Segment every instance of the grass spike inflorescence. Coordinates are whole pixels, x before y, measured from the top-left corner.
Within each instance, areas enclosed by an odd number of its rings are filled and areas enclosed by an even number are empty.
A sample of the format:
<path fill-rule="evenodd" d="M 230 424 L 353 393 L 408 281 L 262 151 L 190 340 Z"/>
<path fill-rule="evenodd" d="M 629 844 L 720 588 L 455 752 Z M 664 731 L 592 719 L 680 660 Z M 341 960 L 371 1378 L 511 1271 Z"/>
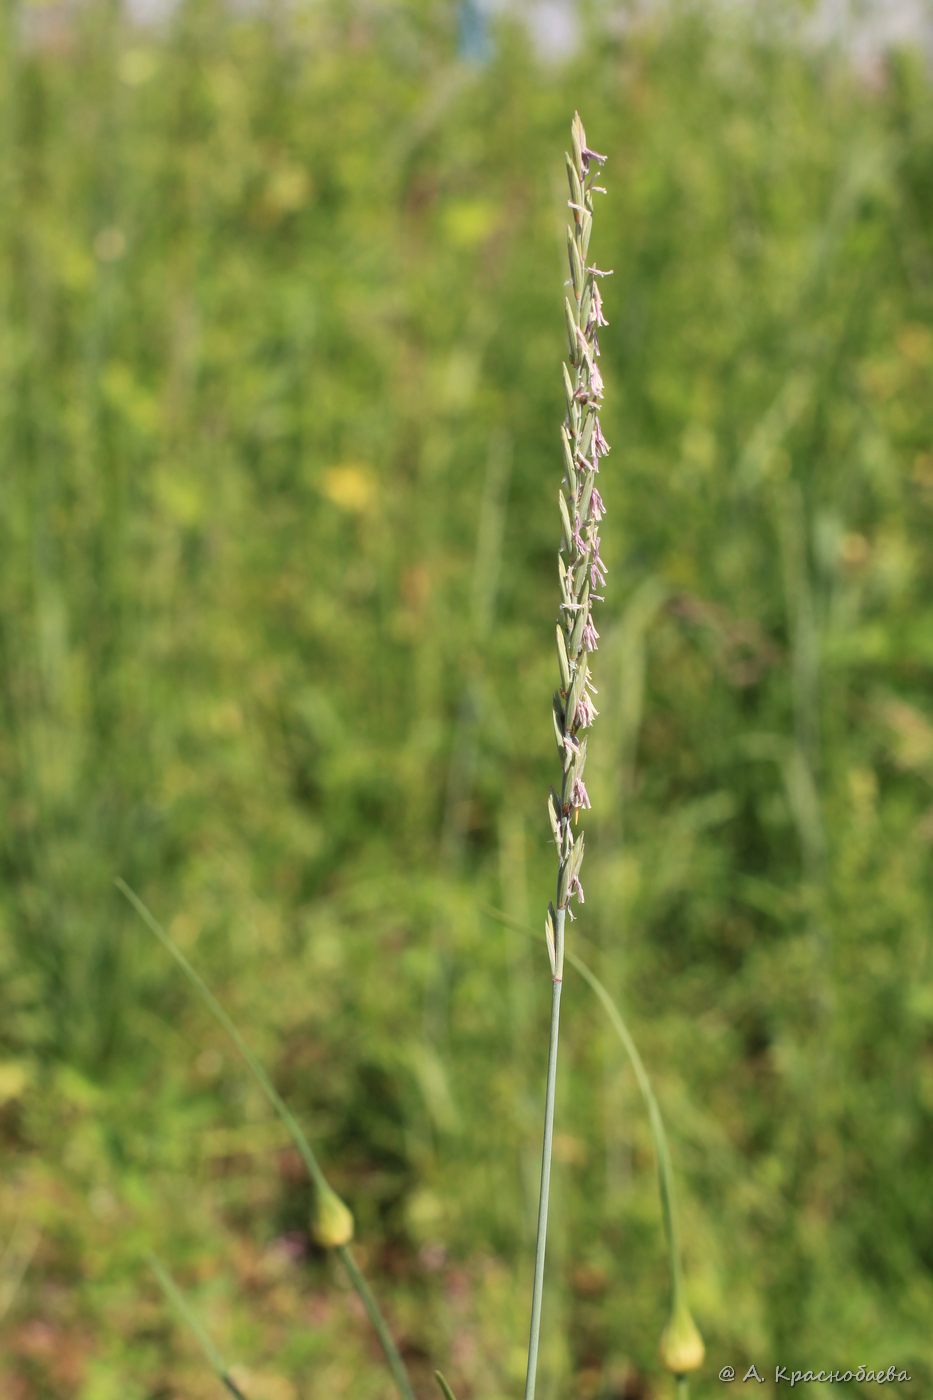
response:
<path fill-rule="evenodd" d="M 606 326 L 598 280 L 607 274 L 588 262 L 594 194 L 603 191 L 594 182 L 596 167 L 607 159 L 589 147 L 579 114 L 574 114 L 571 130 L 573 154 L 566 156 L 571 223 L 567 230 L 570 291 L 564 302 L 568 349 L 563 369 L 567 413 L 561 432 L 564 473 L 558 500 L 561 528 L 559 560 L 560 602 L 556 633 L 560 684 L 553 701 L 555 733 L 562 770 L 560 793 L 552 790 L 548 806 L 558 863 L 556 902 L 547 909 L 546 938 L 552 974 L 552 995 L 543 1146 L 525 1400 L 534 1400 L 541 1322 L 566 917 L 573 919 L 572 901 L 584 899 L 580 873 L 584 849 L 583 834 L 574 835 L 580 811 L 591 806 L 584 779 L 587 744 L 584 734 L 596 717 L 588 657 L 599 645 L 591 608 L 607 578 L 600 552 L 599 525 L 605 510 L 596 483 L 600 460 L 610 451 L 598 420 L 604 385 L 598 364 L 600 327 Z"/>
<path fill-rule="evenodd" d="M 606 159 L 590 148 L 578 113 L 572 124 L 573 157 L 567 156 L 572 225 L 567 229 L 571 295 L 564 300 L 568 330 L 567 413 L 561 432 L 564 472 L 559 498 L 562 532 L 557 643 L 560 685 L 553 702 L 558 751 L 562 765 L 562 780 L 555 813 L 552 797 L 552 822 L 559 866 L 557 907 L 549 911 L 549 941 L 557 945 L 556 928 L 572 910 L 573 899 L 584 900 L 580 874 L 583 838 L 573 832 L 580 811 L 591 806 L 584 780 L 586 740 L 582 733 L 590 728 L 598 713 L 591 698 L 595 691 L 589 668 L 589 655 L 598 648 L 598 635 L 591 610 L 607 577 L 601 556 L 599 528 L 605 509 L 596 482 L 600 460 L 610 451 L 598 418 L 604 387 L 599 368 L 599 330 L 606 325 L 598 279 L 607 274 L 586 262 L 592 225 L 595 166 Z M 561 977 L 561 965 L 556 961 L 551 965 L 555 978 Z"/>

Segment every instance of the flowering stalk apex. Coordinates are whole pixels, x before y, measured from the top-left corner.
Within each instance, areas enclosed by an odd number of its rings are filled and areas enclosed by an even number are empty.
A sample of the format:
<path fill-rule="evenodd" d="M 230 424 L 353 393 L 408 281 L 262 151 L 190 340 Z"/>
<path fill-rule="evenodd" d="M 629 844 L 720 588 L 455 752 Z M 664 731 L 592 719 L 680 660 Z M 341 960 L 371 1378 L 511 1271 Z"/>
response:
<path fill-rule="evenodd" d="M 610 451 L 598 418 L 605 386 L 599 368 L 599 330 L 607 324 L 597 279 L 607 274 L 587 262 L 592 223 L 595 167 L 607 159 L 589 147 L 579 114 L 574 115 L 571 132 L 573 152 L 566 156 L 571 224 L 568 228 L 569 295 L 564 299 L 569 351 L 563 369 L 568 411 L 561 431 L 565 472 L 558 501 L 563 534 L 559 553 L 561 598 L 557 626 L 559 685 L 553 708 L 557 745 L 563 766 L 562 791 L 551 799 L 551 820 L 558 857 L 558 909 L 573 918 L 571 900 L 584 898 L 579 874 L 584 842 L 573 834 L 580 811 L 591 806 L 583 775 L 586 747 L 582 732 L 590 727 L 598 714 L 591 698 L 596 689 L 589 674 L 589 656 L 598 649 L 599 635 L 591 609 L 606 581 L 606 569 L 600 554 L 599 525 L 606 511 L 595 481 L 601 459 Z"/>
<path fill-rule="evenodd" d="M 599 425 L 598 414 L 604 384 L 596 362 L 599 355 L 598 329 L 606 324 L 595 278 L 602 274 L 587 263 L 593 211 L 592 163 L 606 160 L 588 146 L 579 113 L 574 115 L 571 131 L 573 154 L 566 156 L 572 224 L 567 230 L 571 294 L 565 300 L 568 355 L 562 366 L 567 407 L 561 437 L 565 473 L 558 500 L 563 534 L 558 559 L 561 598 L 556 629 L 559 681 L 552 708 L 556 743 L 562 769 L 561 790 L 551 789 L 548 806 L 558 865 L 556 901 L 548 907 L 545 930 L 552 977 L 551 1017 L 534 1277 L 524 1400 L 535 1400 L 544 1280 L 566 918 L 573 899 L 584 900 L 579 874 L 584 851 L 584 836 L 573 831 L 579 812 L 591 804 L 583 778 L 587 741 L 583 734 L 597 714 L 590 695 L 596 692 L 589 675 L 588 656 L 597 648 L 598 634 L 593 623 L 590 604 L 598 598 L 595 589 L 605 581 L 598 530 L 604 509 L 594 483 L 600 459 L 609 449 Z"/>

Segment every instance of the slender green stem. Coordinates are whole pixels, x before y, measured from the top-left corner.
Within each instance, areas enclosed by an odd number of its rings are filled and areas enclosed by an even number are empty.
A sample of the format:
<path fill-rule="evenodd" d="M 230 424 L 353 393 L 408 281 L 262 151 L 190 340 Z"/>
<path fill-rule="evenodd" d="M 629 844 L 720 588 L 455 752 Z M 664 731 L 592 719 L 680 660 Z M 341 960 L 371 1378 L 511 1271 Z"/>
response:
<path fill-rule="evenodd" d="M 350 1282 L 361 1300 L 371 1324 L 377 1336 L 400 1395 L 406 1400 L 415 1400 L 405 1365 L 374 1296 L 351 1251 L 346 1244 L 336 1250 Z"/>
<path fill-rule="evenodd" d="M 541 1323 L 552 1151 L 557 1069 L 564 933 L 565 909 L 557 909 L 555 924 L 555 971 L 552 981 L 552 997 L 541 1174 L 528 1357 L 524 1400 L 533 1400 L 535 1393 Z"/>
<path fill-rule="evenodd" d="M 581 958 L 572 951 L 566 950 L 566 960 L 577 970 L 593 991 L 607 1015 L 629 1058 L 647 1108 L 656 1153 L 662 1216 L 671 1272 L 671 1316 L 661 1340 L 661 1357 L 667 1369 L 676 1376 L 676 1400 L 689 1400 L 689 1373 L 701 1365 L 704 1353 L 703 1341 L 689 1310 L 684 1294 L 678 1222 L 671 1157 L 660 1109 L 647 1073 L 631 1034 L 607 989 Z M 511 929 L 537 941 L 539 937 L 534 931 L 500 911 L 487 908 L 483 911 Z M 559 960 L 555 958 L 555 967 L 560 968 L 564 956 L 562 924 L 559 941 Z M 543 1255 L 543 1236 L 539 1222 L 539 1244 Z M 526 1397 L 533 1395 L 533 1378 L 531 1390 L 526 1390 Z"/>
<path fill-rule="evenodd" d="M 568 948 L 563 956 L 587 983 L 602 1006 L 628 1057 L 647 1110 L 657 1159 L 659 1194 L 663 1224 L 669 1256 L 673 1302 L 679 1299 L 682 1287 L 682 1268 L 677 1205 L 675 1196 L 673 1168 L 668 1141 L 659 1105 L 646 1069 L 631 1033 L 606 987 L 581 957 Z M 536 932 L 498 909 L 486 908 L 484 912 L 505 926 L 535 941 L 541 937 Z"/>

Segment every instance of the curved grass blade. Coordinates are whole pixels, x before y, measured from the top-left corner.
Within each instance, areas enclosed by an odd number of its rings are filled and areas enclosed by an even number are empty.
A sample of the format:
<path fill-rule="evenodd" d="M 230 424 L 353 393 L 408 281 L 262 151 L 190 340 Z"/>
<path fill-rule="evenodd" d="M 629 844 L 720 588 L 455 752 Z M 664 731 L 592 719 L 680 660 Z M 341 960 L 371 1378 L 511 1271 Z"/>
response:
<path fill-rule="evenodd" d="M 319 1204 L 323 1203 L 328 1216 L 332 1214 L 334 1204 L 343 1205 L 330 1185 L 302 1128 L 269 1079 L 267 1074 L 246 1043 L 229 1015 L 181 950 L 144 903 L 125 881 L 118 877 L 115 885 L 182 970 L 205 1004 L 232 1041 L 273 1109 L 286 1127 L 314 1183 Z M 382 1348 L 387 1364 L 403 1400 L 415 1400 L 407 1370 L 379 1306 L 348 1245 L 353 1226 L 347 1234 L 345 1230 L 342 1237 L 320 1239 L 321 1243 L 333 1248 L 341 1262 L 351 1285 L 361 1301 Z M 352 1220 L 344 1206 L 346 1217 Z"/>
<path fill-rule="evenodd" d="M 449 1385 L 443 1375 L 440 1371 L 435 1370 L 434 1376 L 438 1386 L 445 1400 L 455 1400 L 455 1397 Z"/>
<path fill-rule="evenodd" d="M 647 1108 L 656 1155 L 662 1215 L 671 1271 L 671 1319 L 662 1337 L 661 1356 L 666 1367 L 676 1376 L 678 1400 L 689 1400 L 689 1383 L 686 1372 L 697 1369 L 703 1361 L 704 1349 L 702 1339 L 689 1311 L 684 1294 L 679 1228 L 670 1150 L 659 1106 L 641 1056 L 624 1020 L 604 984 L 578 955 L 568 952 L 567 959 L 595 994 L 626 1051 Z"/>
<path fill-rule="evenodd" d="M 649 1077 L 634 1040 L 621 1014 L 604 984 L 581 957 L 570 949 L 565 949 L 565 959 L 581 976 L 596 996 L 621 1042 L 632 1067 L 647 1110 L 656 1156 L 663 1226 L 668 1253 L 671 1279 L 672 1315 L 690 1335 L 692 1370 L 699 1366 L 703 1356 L 703 1343 L 685 1304 L 679 1227 L 672 1160 L 660 1108 Z M 531 928 L 513 919 L 502 911 L 486 907 L 482 911 L 504 926 L 538 942 L 538 936 Z M 686 1374 L 677 1370 L 677 1400 L 688 1400 L 689 1390 Z"/>
<path fill-rule="evenodd" d="M 214 1017 L 225 1031 L 246 1063 L 267 1100 L 286 1127 L 317 1189 L 324 1192 L 330 1188 L 313 1150 L 298 1122 L 272 1084 L 265 1071 L 241 1036 L 234 1022 L 181 950 L 140 898 L 122 879 L 115 879 L 116 887 L 138 913 L 142 920 L 180 967 Z"/>
<path fill-rule="evenodd" d="M 148 1252 L 146 1259 L 170 1305 L 192 1334 L 206 1361 L 217 1378 L 234 1400 L 249 1400 L 245 1394 L 231 1377 L 229 1370 L 213 1342 L 170 1274 L 155 1254 Z"/>

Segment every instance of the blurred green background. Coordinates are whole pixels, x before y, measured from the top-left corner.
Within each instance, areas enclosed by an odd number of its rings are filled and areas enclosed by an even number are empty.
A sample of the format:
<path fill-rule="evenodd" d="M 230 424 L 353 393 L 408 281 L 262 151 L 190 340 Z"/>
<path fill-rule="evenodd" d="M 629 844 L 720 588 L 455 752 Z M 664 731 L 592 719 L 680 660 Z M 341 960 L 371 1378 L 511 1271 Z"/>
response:
<path fill-rule="evenodd" d="M 6 5 L 0 88 L 0 707 L 0 1147 L 0 1393 L 11 1400 L 201 1400 L 218 1388 L 142 1261 L 157 1246 L 254 1400 L 379 1399 L 391 1391 L 359 1311 L 330 1260 L 307 1243 L 308 1192 L 296 1154 L 216 1025 L 112 884 L 124 876 L 208 977 L 308 1131 L 358 1218 L 361 1252 L 425 1397 L 439 1363 L 463 1400 L 518 1394 L 526 1344 L 549 994 L 546 953 L 483 910 L 541 929 L 554 871 L 544 799 L 555 772 L 552 729 L 566 133 L 575 106 L 609 162 L 592 245 L 606 282 L 604 552 L 610 571 L 596 667 L 601 715 L 590 746 L 585 905 L 572 937 L 624 1008 L 664 1108 L 678 1171 L 690 1297 L 709 1350 L 694 1396 L 720 1395 L 719 1366 L 907 1367 L 915 1396 L 933 1394 L 929 916 L 933 799 L 931 507 L 933 494 L 933 93 L 922 61 L 905 50 L 858 72 L 843 53 L 796 41 L 797 10 L 685 11 L 623 27 L 615 11 L 588 10 L 581 48 L 560 62 L 537 58 L 525 27 L 503 20 L 478 39 L 450 4 L 324 3 L 235 14 L 211 0 L 184 0 L 166 19 L 141 28 L 112 3 L 63 10 Z M 650 1135 L 633 1077 L 587 986 L 567 976 L 541 1400 L 659 1400 L 672 1394 L 656 1358 L 668 1293 Z"/>

